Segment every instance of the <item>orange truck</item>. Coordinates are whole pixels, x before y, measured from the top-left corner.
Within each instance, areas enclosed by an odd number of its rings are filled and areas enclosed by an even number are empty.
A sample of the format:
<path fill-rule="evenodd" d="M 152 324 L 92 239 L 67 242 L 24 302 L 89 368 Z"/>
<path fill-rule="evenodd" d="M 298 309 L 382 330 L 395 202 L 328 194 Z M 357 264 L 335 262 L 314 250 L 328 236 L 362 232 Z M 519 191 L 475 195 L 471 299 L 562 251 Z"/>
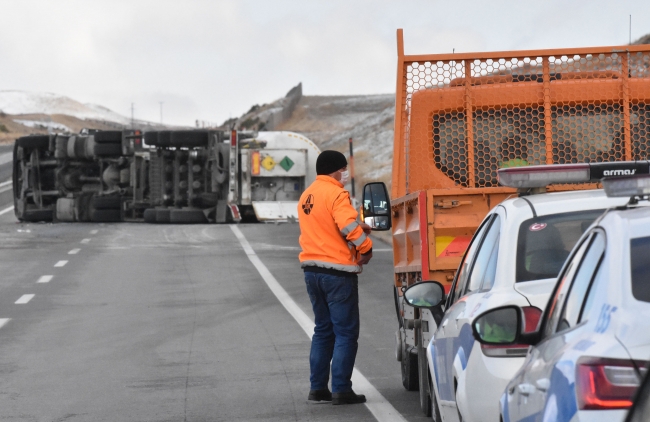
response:
<path fill-rule="evenodd" d="M 396 32 L 398 54 L 391 212 L 394 261 L 394 296 L 399 328 L 396 334 L 396 355 L 401 364 L 403 385 L 409 390 L 424 390 L 427 375 L 425 349 L 436 328 L 435 318 L 428 310 L 420 311 L 404 304 L 401 293 L 414 283 L 431 280 L 442 282 L 448 292 L 461 259 L 472 236 L 490 208 L 518 191 L 498 186 L 497 168 L 528 165 L 621 161 L 648 159 L 650 147 L 650 45 L 477 53 L 404 55 L 402 29 Z M 547 190 L 596 188 L 592 185 L 551 185 Z"/>

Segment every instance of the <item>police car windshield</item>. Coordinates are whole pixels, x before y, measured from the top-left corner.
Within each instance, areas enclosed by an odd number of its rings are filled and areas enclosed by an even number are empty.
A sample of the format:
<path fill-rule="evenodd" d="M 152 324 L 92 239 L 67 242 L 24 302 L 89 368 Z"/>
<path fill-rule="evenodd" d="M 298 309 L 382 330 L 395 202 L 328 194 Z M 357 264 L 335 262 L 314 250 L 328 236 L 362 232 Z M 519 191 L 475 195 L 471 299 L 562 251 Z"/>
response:
<path fill-rule="evenodd" d="M 557 276 L 570 252 L 580 237 L 596 218 L 605 211 L 601 209 L 550 215 L 537 217 L 524 221 L 519 228 L 517 251 L 517 257 L 516 282 L 523 282 L 557 277 Z"/>
<path fill-rule="evenodd" d="M 650 255 L 650 237 L 639 238 L 631 239 L 630 244 L 630 250 L 632 291 L 633 295 L 636 299 L 641 301 L 650 302 L 650 261 L 648 258 Z"/>

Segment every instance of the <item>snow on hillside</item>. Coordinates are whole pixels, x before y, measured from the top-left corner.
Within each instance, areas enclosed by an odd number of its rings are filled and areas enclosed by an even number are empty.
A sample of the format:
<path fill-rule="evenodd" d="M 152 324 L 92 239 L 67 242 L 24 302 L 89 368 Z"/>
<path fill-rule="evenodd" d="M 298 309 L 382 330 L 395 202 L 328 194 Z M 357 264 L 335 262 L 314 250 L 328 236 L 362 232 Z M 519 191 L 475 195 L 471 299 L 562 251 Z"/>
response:
<path fill-rule="evenodd" d="M 5 113 L 14 115 L 29 114 L 60 114 L 72 116 L 82 119 L 87 119 L 102 120 L 124 124 L 129 124 L 130 119 L 101 106 L 90 104 L 84 104 L 67 97 L 52 93 L 37 93 L 24 91 L 8 90 L 6 91 L 0 91 L 0 110 Z"/>

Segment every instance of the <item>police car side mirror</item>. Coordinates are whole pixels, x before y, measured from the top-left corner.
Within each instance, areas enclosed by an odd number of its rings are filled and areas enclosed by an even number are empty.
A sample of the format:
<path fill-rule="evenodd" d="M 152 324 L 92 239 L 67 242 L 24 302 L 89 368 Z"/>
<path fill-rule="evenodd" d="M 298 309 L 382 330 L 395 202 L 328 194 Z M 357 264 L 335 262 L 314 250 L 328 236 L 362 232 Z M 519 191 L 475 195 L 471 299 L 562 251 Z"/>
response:
<path fill-rule="evenodd" d="M 385 183 L 380 182 L 369 183 L 364 186 L 362 212 L 364 222 L 370 226 L 372 230 L 381 231 L 389 230 L 392 226 L 390 201 Z"/>
<path fill-rule="evenodd" d="M 522 326 L 522 316 L 523 312 L 518 306 L 505 306 L 490 310 L 478 316 L 474 321 L 472 325 L 473 334 L 476 340 L 482 344 L 493 345 L 508 345 L 517 343 L 521 336 Z"/>

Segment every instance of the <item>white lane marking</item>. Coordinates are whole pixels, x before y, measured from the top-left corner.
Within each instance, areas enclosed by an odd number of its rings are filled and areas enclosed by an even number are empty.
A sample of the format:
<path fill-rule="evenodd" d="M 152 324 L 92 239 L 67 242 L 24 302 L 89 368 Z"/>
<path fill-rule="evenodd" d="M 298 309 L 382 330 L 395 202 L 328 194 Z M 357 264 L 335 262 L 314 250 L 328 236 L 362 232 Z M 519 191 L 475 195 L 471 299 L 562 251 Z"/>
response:
<path fill-rule="evenodd" d="M 314 322 L 297 304 L 281 286 L 256 254 L 243 234 L 236 225 L 230 225 L 231 229 L 239 241 L 243 249 L 251 262 L 255 267 L 269 288 L 284 307 L 296 321 L 311 340 L 313 334 Z M 367 398 L 366 406 L 378 422 L 395 422 L 406 421 L 402 416 L 381 394 L 368 380 L 364 375 L 355 368 L 352 377 L 353 386 L 358 387 L 358 392 L 363 392 Z"/>
<path fill-rule="evenodd" d="M 37 283 L 46 283 L 50 282 L 53 278 L 53 275 L 43 275 L 38 279 Z"/>
<path fill-rule="evenodd" d="M 58 261 L 54 266 L 55 267 L 61 267 L 65 266 L 68 262 L 67 260 L 60 260 L 62 261 Z"/>
<path fill-rule="evenodd" d="M 14 303 L 17 304 L 26 304 L 36 295 L 34 294 L 26 294 L 22 296 Z"/>
<path fill-rule="evenodd" d="M 9 191 L 13 189 L 13 186 L 0 186 L 0 193 L 3 193 Z"/>
<path fill-rule="evenodd" d="M 68 254 L 73 255 L 78 254 L 80 251 L 80 249 L 76 248 L 71 250 L 68 253 Z"/>
<path fill-rule="evenodd" d="M 89 232 L 91 233 L 89 234 L 92 234 L 93 235 L 98 233 L 98 230 L 93 230 Z"/>
<path fill-rule="evenodd" d="M 373 248 L 373 252 L 391 252 L 394 250 L 390 248 L 376 249 Z"/>
<path fill-rule="evenodd" d="M 85 244 L 89 243 L 91 239 L 87 238 L 83 239 L 82 239 L 80 243 Z"/>
<path fill-rule="evenodd" d="M 10 206 L 10 207 L 4 209 L 0 211 L 0 215 L 2 215 L 11 211 L 14 209 L 14 206 Z"/>
<path fill-rule="evenodd" d="M 12 184 L 12 180 L 10 178 L 10 180 L 0 183 L 0 187 L 2 187 Z"/>
<path fill-rule="evenodd" d="M 1 328 L 7 324 L 11 319 L 9 318 L 0 318 L 0 328 Z"/>

